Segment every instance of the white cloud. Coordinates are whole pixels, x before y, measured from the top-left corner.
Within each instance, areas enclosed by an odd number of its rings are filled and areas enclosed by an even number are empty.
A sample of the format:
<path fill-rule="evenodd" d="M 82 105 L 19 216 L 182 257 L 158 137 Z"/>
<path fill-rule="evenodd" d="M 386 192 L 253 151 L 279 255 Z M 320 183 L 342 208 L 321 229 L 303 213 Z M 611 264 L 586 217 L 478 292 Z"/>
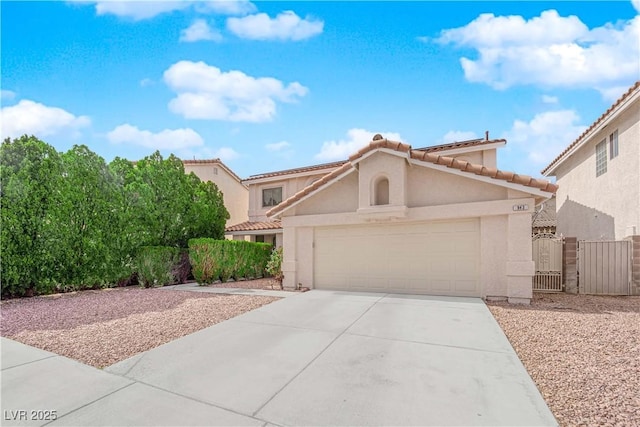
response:
<path fill-rule="evenodd" d="M 612 87 L 628 86 L 637 79 L 640 60 L 640 15 L 630 20 L 590 29 L 576 16 L 561 17 L 555 10 L 548 10 L 526 21 L 522 16 L 496 16 L 492 14 L 483 14 L 465 26 L 442 31 L 437 41 L 475 50 L 478 55 L 477 59 L 462 57 L 460 61 L 467 81 L 484 83 L 500 90 L 517 85 L 537 85 L 545 87 L 596 88 L 606 97 Z"/>
<path fill-rule="evenodd" d="M 196 19 L 189 27 L 181 31 L 180 42 L 194 42 L 202 40 L 218 41 L 222 41 L 222 36 L 219 31 L 215 29 L 210 27 L 208 23 L 203 19 Z"/>
<path fill-rule="evenodd" d="M 290 147 L 292 145 L 288 142 L 286 141 L 281 141 L 281 142 L 266 144 L 265 148 L 269 151 L 281 151 L 285 149 Z"/>
<path fill-rule="evenodd" d="M 230 147 L 222 147 L 218 149 L 214 149 L 204 146 L 194 149 L 190 148 L 177 150 L 177 155 L 182 159 L 203 159 L 218 158 L 225 162 L 228 162 L 236 159 L 240 157 L 240 154 Z"/>
<path fill-rule="evenodd" d="M 130 18 L 136 21 L 153 18 L 158 15 L 188 8 L 194 2 L 186 1 L 167 1 L 145 0 L 139 0 L 135 1 L 98 1 L 95 6 L 97 15 L 102 15 L 111 14 L 119 17 Z"/>
<path fill-rule="evenodd" d="M 224 72 L 218 68 L 202 62 L 181 61 L 174 64 L 164 72 L 164 81 L 178 95 L 169 102 L 169 110 L 190 119 L 204 119 L 243 122 L 263 122 L 271 120 L 275 116 L 277 101 L 290 103 L 296 101 L 307 93 L 308 89 L 297 82 L 286 85 L 279 80 L 269 77 L 256 78 L 235 70 Z"/>
<path fill-rule="evenodd" d="M 347 131 L 347 138 L 342 140 L 334 141 L 328 141 L 324 142 L 319 153 L 315 155 L 315 159 L 328 161 L 335 160 L 344 160 L 371 142 L 376 133 L 380 133 L 385 138 L 391 140 L 404 142 L 399 133 L 389 132 L 374 132 L 358 128 L 353 128 Z"/>
<path fill-rule="evenodd" d="M 219 158 L 224 161 L 230 161 L 235 159 L 239 157 L 239 153 L 236 152 L 233 148 L 227 147 L 223 147 L 219 149 L 214 151 L 215 155 L 215 157 Z"/>
<path fill-rule="evenodd" d="M 2 138 L 10 137 L 15 138 L 19 137 L 25 134 L 34 135 L 40 138 L 52 135 L 70 135 L 76 138 L 79 134 L 81 129 L 90 125 L 91 122 L 88 116 L 77 116 L 60 108 L 47 106 L 30 100 L 21 100 L 18 104 L 0 109 L 0 122 L 2 125 Z"/>
<path fill-rule="evenodd" d="M 477 139 L 478 137 L 476 133 L 472 131 L 459 131 L 451 130 L 444 135 L 440 140 L 440 144 L 449 144 L 447 143 L 466 141 L 468 140 Z"/>
<path fill-rule="evenodd" d="M 323 32 L 324 21 L 314 19 L 308 16 L 304 19 L 302 19 L 292 11 L 286 11 L 279 14 L 273 19 L 269 17 L 266 13 L 261 13 L 240 18 L 231 17 L 227 19 L 227 28 L 236 35 L 242 38 L 258 40 L 301 40 L 310 38 Z"/>
<path fill-rule="evenodd" d="M 1 96 L 0 95 L 0 99 L 5 100 L 11 100 L 15 99 L 16 95 L 15 91 L 7 90 L 2 89 L 0 92 Z"/>
<path fill-rule="evenodd" d="M 249 1 L 243 0 L 222 0 L 218 1 L 207 1 L 198 3 L 196 9 L 202 13 L 212 12 L 217 14 L 228 15 L 244 15 L 255 12 L 257 9 L 255 5 Z"/>
<path fill-rule="evenodd" d="M 197 132 L 189 128 L 184 128 L 172 130 L 166 129 L 156 133 L 146 130 L 141 130 L 134 126 L 127 124 L 123 124 L 115 128 L 107 134 L 107 138 L 111 143 L 118 144 L 127 143 L 157 150 L 173 150 L 201 146 L 205 143 L 202 138 Z"/>
<path fill-rule="evenodd" d="M 542 95 L 542 102 L 548 104 L 557 104 L 559 101 L 558 97 L 546 95 Z"/>
<path fill-rule="evenodd" d="M 152 79 L 148 78 L 145 78 L 140 81 L 140 86 L 142 87 L 146 87 L 154 85 L 155 83 Z"/>
<path fill-rule="evenodd" d="M 512 147 L 524 152 L 527 157 L 528 162 L 539 168 L 545 166 L 585 130 L 586 126 L 579 124 L 580 118 L 574 110 L 558 110 L 536 114 L 531 121 L 515 120 L 511 129 L 505 132 L 504 136 Z"/>
<path fill-rule="evenodd" d="M 95 3 L 96 15 L 103 15 L 111 14 L 123 18 L 128 18 L 137 21 L 154 18 L 159 15 L 176 11 L 188 9 L 194 7 L 196 12 L 206 14 L 212 13 L 223 15 L 245 15 L 256 11 L 256 6 L 252 3 L 246 0 L 223 0 L 191 1 L 184 0 L 176 1 L 138 0 L 133 1 L 119 0 L 105 0 L 95 2 L 73 1 L 69 2 L 74 4 L 87 3 Z"/>
<path fill-rule="evenodd" d="M 631 2 L 636 11 L 640 14 L 640 0 L 631 0 Z"/>

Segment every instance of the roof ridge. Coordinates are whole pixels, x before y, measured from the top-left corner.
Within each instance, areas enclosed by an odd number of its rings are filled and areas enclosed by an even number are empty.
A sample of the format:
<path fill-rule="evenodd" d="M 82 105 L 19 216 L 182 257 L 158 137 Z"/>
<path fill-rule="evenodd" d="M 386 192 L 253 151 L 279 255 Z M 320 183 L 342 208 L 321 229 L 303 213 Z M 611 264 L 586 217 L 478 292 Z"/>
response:
<path fill-rule="evenodd" d="M 601 122 L 626 99 L 633 94 L 634 90 L 640 89 L 640 80 L 638 80 L 623 94 L 602 114 L 586 129 L 554 159 L 540 172 L 544 175 L 547 172 L 569 151 L 574 147 L 590 132 Z"/>
<path fill-rule="evenodd" d="M 220 158 L 213 158 L 211 159 L 181 159 L 183 165 L 211 164 L 216 164 L 220 165 L 239 182 L 242 184 L 242 179 L 230 168 L 226 164 L 222 162 Z"/>
<path fill-rule="evenodd" d="M 547 180 L 524 175 L 472 163 L 454 158 L 413 149 L 410 145 L 384 138 L 373 141 L 350 156 L 348 161 L 319 180 L 304 188 L 265 213 L 269 217 L 275 215 L 353 167 L 354 163 L 368 153 L 377 149 L 390 149 L 395 151 L 407 153 L 410 159 L 422 161 L 468 173 L 474 174 L 538 189 L 542 191 L 555 194 L 559 186 Z"/>

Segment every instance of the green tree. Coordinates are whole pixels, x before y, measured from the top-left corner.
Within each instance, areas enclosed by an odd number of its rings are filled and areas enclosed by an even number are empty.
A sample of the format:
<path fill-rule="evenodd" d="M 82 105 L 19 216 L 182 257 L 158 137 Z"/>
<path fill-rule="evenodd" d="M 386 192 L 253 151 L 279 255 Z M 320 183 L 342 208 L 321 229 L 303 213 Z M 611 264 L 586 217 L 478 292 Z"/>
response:
<path fill-rule="evenodd" d="M 60 203 L 51 209 L 52 221 L 57 225 L 55 233 L 62 249 L 55 255 L 63 262 L 59 267 L 60 279 L 65 285 L 77 288 L 113 283 L 117 281 L 123 273 L 120 269 L 121 265 L 120 254 L 116 245 L 119 228 L 121 210 L 117 203 L 117 187 L 111 172 L 103 159 L 84 145 L 76 146 L 61 156 L 63 165 L 63 174 Z"/>
<path fill-rule="evenodd" d="M 34 292 L 45 293 L 53 290 L 56 262 L 52 249 L 57 245 L 50 231 L 57 226 L 51 222 L 50 209 L 60 203 L 60 187 L 62 176 L 62 160 L 54 148 L 33 136 L 25 136 L 15 139 L 6 139 L 0 147 L 0 207 L 1 213 L 0 242 L 2 253 L 0 272 L 2 295 L 22 295 Z"/>

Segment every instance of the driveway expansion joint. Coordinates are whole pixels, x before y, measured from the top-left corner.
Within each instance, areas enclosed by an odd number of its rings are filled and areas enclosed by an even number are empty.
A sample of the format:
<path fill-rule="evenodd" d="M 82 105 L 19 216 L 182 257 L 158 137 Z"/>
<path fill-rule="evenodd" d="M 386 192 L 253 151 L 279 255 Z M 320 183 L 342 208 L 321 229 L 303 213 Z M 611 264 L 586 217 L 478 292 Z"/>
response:
<path fill-rule="evenodd" d="M 130 381 L 130 383 L 116 389 L 98 398 L 84 404 L 64 414 L 57 417 L 58 419 L 52 420 L 40 426 L 43 427 L 59 420 L 86 407 L 95 403 L 122 390 L 131 386 L 136 383 L 134 381 Z"/>
<path fill-rule="evenodd" d="M 64 357 L 57 354 L 53 354 L 50 356 L 48 356 L 38 359 L 23 363 L 5 368 L 2 368 L 1 371 L 7 371 L 16 368 L 24 366 L 46 360 L 58 357 Z M 80 363 L 82 362 L 77 362 Z"/>
<path fill-rule="evenodd" d="M 274 399 L 279 394 L 290 384 L 298 377 L 312 364 L 330 347 L 342 336 L 347 332 L 349 328 L 357 322 L 377 304 L 384 296 L 382 296 L 376 300 L 361 314 L 333 339 L 314 357 L 296 374 L 279 389 L 263 404 L 253 413 L 253 417 L 258 413 Z"/>

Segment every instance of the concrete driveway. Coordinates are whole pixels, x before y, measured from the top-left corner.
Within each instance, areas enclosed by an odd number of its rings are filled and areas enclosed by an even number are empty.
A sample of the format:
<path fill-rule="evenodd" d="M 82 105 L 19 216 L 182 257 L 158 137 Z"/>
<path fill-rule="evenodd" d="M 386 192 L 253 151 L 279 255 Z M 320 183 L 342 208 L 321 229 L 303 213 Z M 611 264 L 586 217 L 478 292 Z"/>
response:
<path fill-rule="evenodd" d="M 506 425 L 557 425 L 556 421 L 495 320 L 480 299 L 318 291 L 311 291 L 281 300 L 174 341 L 121 362 L 102 371 L 59 356 L 2 339 L 2 425 L 43 425 L 47 422 L 31 418 L 18 420 L 16 410 L 57 410 L 56 419 L 51 425 Z"/>

